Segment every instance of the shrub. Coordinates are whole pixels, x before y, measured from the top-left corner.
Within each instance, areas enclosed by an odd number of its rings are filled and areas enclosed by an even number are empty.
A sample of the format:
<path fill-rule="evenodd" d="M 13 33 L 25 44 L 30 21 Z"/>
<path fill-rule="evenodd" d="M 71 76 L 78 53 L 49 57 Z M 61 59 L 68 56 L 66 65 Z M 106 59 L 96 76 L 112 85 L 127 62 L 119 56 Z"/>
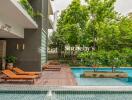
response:
<path fill-rule="evenodd" d="M 34 17 L 38 16 L 42 17 L 42 13 L 41 13 L 38 11 L 34 11 L 28 0 L 21 0 L 19 1 L 22 6 L 33 19 Z"/>
<path fill-rule="evenodd" d="M 132 49 L 128 48 L 123 48 L 122 51 L 122 56 L 125 58 L 128 65 L 132 66 Z"/>
<path fill-rule="evenodd" d="M 108 65 L 114 67 L 118 67 L 120 64 L 120 54 L 117 50 L 113 50 L 113 51 L 108 52 L 108 63 L 109 61 Z"/>
<path fill-rule="evenodd" d="M 29 3 L 28 0 L 21 0 L 19 1 L 20 3 L 23 7 L 28 13 L 31 17 L 35 17 L 33 15 L 33 9 Z"/>
<path fill-rule="evenodd" d="M 103 50 L 99 51 L 98 50 L 97 54 L 100 65 L 106 66 L 106 64 L 107 66 L 109 62 L 108 61 L 108 52 L 107 52 Z"/>
<path fill-rule="evenodd" d="M 15 63 L 16 61 L 16 57 L 12 56 L 9 56 L 5 57 L 6 62 L 9 63 Z"/>
<path fill-rule="evenodd" d="M 78 54 L 77 58 L 80 59 L 80 63 L 87 66 L 91 66 L 95 63 L 95 59 L 93 58 L 96 58 L 95 52 L 82 52 Z"/>
<path fill-rule="evenodd" d="M 77 57 L 81 60 L 82 64 L 86 64 L 90 66 L 96 65 L 97 66 L 106 66 L 117 67 L 122 66 L 122 65 L 127 63 L 128 62 L 130 63 L 131 62 L 130 59 L 132 57 L 131 55 L 127 55 L 130 53 L 125 54 L 127 53 L 123 53 L 116 50 L 111 51 L 107 51 L 102 50 L 94 52 L 93 51 L 85 52 L 83 52 L 79 53 Z"/>

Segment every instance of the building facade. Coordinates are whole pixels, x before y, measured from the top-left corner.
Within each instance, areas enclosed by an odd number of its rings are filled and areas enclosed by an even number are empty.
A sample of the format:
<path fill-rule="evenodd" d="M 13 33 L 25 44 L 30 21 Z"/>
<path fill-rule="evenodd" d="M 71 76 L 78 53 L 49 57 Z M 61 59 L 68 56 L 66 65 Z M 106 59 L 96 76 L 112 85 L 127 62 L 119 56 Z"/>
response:
<path fill-rule="evenodd" d="M 28 13 L 17 0 L 1 0 L 0 3 L 0 16 L 1 14 L 0 21 L 0 57 L 3 58 L 3 57 L 8 56 L 14 56 L 17 58 L 17 62 L 14 65 L 28 71 L 41 71 L 42 68 L 41 67 L 47 60 L 47 43 L 48 29 L 50 29 L 52 28 L 52 24 L 50 20 L 49 19 L 49 15 L 53 14 L 52 9 L 50 2 L 50 0 L 28 0 L 29 3 L 35 12 L 39 12 L 40 14 L 41 15 L 34 17 L 36 18 L 32 18 Z M 5 67 L 5 62 L 2 58 L 1 60 L 1 67 L 0 69 L 4 69 Z"/>

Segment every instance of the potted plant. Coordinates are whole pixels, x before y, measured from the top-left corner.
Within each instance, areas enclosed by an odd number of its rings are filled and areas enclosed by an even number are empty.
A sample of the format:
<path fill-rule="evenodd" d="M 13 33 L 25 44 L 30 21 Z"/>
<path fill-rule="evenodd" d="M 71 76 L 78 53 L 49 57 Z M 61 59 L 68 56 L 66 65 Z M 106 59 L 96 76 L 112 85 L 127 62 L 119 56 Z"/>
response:
<path fill-rule="evenodd" d="M 12 68 L 14 63 L 16 62 L 16 57 L 12 56 L 8 56 L 6 57 L 5 58 L 7 67 L 6 65 L 7 68 Z"/>

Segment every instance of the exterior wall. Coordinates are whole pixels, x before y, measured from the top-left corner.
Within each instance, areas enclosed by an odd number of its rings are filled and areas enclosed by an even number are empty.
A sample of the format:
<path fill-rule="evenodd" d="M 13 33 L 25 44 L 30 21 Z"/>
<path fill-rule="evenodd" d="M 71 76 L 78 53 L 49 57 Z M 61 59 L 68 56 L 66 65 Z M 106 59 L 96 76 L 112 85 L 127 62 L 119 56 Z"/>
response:
<path fill-rule="evenodd" d="M 41 45 L 41 65 L 45 64 L 47 60 L 47 45 L 46 41 L 48 40 L 46 40 L 47 36 L 47 33 L 44 31 L 42 31 Z"/>
<path fill-rule="evenodd" d="M 42 25 L 42 21 L 41 17 L 37 17 L 36 20 L 37 23 L 39 28 L 37 29 L 25 29 L 24 32 L 24 39 L 7 39 L 7 55 L 13 55 L 17 57 L 17 63 L 14 65 L 19 67 L 21 68 L 28 71 L 41 71 L 41 55 L 40 51 L 41 45 L 41 35 Z M 41 12 L 42 8 L 42 0 L 31 0 L 30 2 L 35 11 L 37 11 Z M 19 50 L 16 50 L 16 45 L 18 44 L 19 46 Z M 23 43 L 25 45 L 25 49 L 23 51 L 22 48 Z"/>
<path fill-rule="evenodd" d="M 48 5 L 49 1 L 47 0 L 42 0 L 42 11 L 44 18 L 43 16 L 42 23 L 42 28 L 41 41 L 41 50 L 42 48 L 41 53 L 41 65 L 45 64 L 47 61 L 47 51 L 48 37 L 48 15 L 49 17 L 48 12 Z"/>
<path fill-rule="evenodd" d="M 44 31 L 48 34 L 48 15 L 49 17 L 48 12 L 48 0 L 42 0 L 42 11 L 44 18 L 43 16 L 42 23 L 42 27 Z"/>
<path fill-rule="evenodd" d="M 7 43 L 7 49 L 6 53 L 8 56 L 12 55 L 17 57 L 17 61 L 15 65 L 16 66 L 22 68 L 23 70 L 30 71 L 41 71 L 41 65 L 45 63 L 46 63 L 47 59 L 47 45 L 48 27 L 48 0 L 29 0 L 30 3 L 35 11 L 37 11 L 42 12 L 43 16 L 43 17 L 38 16 L 36 19 L 35 19 L 38 25 L 38 29 L 25 29 L 24 32 L 24 39 L 6 39 Z M 19 45 L 19 49 L 17 51 L 17 45 Z M 23 43 L 25 47 L 23 51 Z"/>
<path fill-rule="evenodd" d="M 36 41 L 37 41 L 35 33 L 33 34 L 32 35 L 32 39 L 30 35 L 31 35 L 30 33 L 27 35 L 26 33 L 25 39 L 7 39 L 7 53 L 8 57 L 10 55 L 16 56 L 17 58 L 17 63 L 14 65 L 28 71 L 38 71 L 42 70 L 40 68 L 40 55 L 38 51 L 38 47 L 40 47 L 40 45 L 38 44 L 40 44 L 38 40 L 38 42 L 33 42 L 35 38 Z M 18 44 L 19 46 L 19 50 L 16 49 L 16 45 Z M 23 51 L 22 46 L 24 44 L 25 44 L 25 48 Z M 26 30 L 26 32 L 30 32 L 31 32 L 30 30 Z"/>

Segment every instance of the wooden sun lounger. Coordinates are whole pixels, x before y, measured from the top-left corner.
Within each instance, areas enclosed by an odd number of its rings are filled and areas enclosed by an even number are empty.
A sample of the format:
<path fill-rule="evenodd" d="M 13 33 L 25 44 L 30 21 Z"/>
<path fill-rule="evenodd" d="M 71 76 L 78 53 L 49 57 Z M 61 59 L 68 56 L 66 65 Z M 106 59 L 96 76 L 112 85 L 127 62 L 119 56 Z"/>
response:
<path fill-rule="evenodd" d="M 44 71 L 60 71 L 62 69 L 56 69 L 48 68 L 44 68 Z"/>
<path fill-rule="evenodd" d="M 50 65 L 61 65 L 59 61 L 55 60 L 51 60 L 50 62 L 49 60 L 47 64 Z"/>
<path fill-rule="evenodd" d="M 60 71 L 61 70 L 61 66 L 59 65 L 50 65 L 46 64 L 43 66 L 43 70 L 48 71 Z"/>
<path fill-rule="evenodd" d="M 1 72 L 7 76 L 8 77 L 2 77 L 2 79 L 6 80 L 4 81 L 11 80 L 32 80 L 34 84 L 36 78 L 37 80 L 38 76 L 39 75 L 32 75 L 34 76 L 28 75 L 17 75 L 11 71 L 9 70 L 5 70 Z"/>
<path fill-rule="evenodd" d="M 40 72 L 26 72 L 21 69 L 17 67 L 15 67 L 11 70 L 15 71 L 18 75 L 40 75 L 42 73 Z"/>

